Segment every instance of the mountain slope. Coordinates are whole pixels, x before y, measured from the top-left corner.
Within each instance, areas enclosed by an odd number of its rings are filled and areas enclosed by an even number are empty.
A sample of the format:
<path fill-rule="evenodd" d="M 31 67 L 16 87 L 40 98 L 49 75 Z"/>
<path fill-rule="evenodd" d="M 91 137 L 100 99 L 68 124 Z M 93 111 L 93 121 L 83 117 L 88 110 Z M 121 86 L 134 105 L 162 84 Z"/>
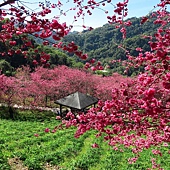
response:
<path fill-rule="evenodd" d="M 90 59 L 91 58 L 95 58 L 103 61 L 108 59 L 126 59 L 124 50 L 123 52 L 118 46 L 120 44 L 124 44 L 129 51 L 132 52 L 132 55 L 135 55 L 134 48 L 139 47 L 146 49 L 144 50 L 149 50 L 149 47 L 147 43 L 147 40 L 143 39 L 140 38 L 141 35 L 149 35 L 154 34 L 155 30 L 157 29 L 159 25 L 157 25 L 153 24 L 153 22 L 154 18 L 150 18 L 147 22 L 141 25 L 140 22 L 141 22 L 141 18 L 137 18 L 133 17 L 134 18 L 130 18 L 132 25 L 128 27 L 127 28 L 127 39 L 123 40 L 122 39 L 122 34 L 119 29 L 115 29 L 115 25 L 106 24 L 103 26 L 95 29 L 91 31 L 87 31 L 80 33 L 71 34 L 63 38 L 62 42 L 63 41 L 66 43 L 73 41 L 76 43 L 83 52 L 88 53 Z"/>

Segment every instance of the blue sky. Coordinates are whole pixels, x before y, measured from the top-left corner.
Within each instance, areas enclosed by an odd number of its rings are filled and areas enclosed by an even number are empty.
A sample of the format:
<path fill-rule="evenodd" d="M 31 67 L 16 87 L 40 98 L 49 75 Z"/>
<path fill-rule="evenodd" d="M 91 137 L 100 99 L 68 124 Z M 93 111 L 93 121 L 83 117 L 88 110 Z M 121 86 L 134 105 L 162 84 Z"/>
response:
<path fill-rule="evenodd" d="M 128 6 L 129 10 L 129 14 L 127 18 L 134 17 L 134 16 L 138 17 L 147 15 L 154 7 L 156 5 L 159 3 L 159 0 L 129 0 L 129 4 Z M 87 14 L 85 17 L 84 23 L 85 25 L 95 27 L 93 28 L 99 27 L 107 23 L 107 15 L 112 15 L 113 13 L 114 8 L 113 6 L 108 4 L 104 7 L 102 7 L 103 9 L 108 11 L 109 12 L 106 16 L 105 12 L 99 9 L 97 9 L 93 10 L 93 14 L 90 16 Z M 66 21 L 66 22 L 71 24 L 73 20 L 74 13 L 72 12 L 68 12 L 66 17 L 61 17 L 60 21 L 62 22 Z M 80 31 L 84 29 L 80 26 L 84 25 L 82 19 L 79 19 L 77 23 L 74 23 L 74 30 L 77 30 Z M 73 6 L 73 3 L 70 2 L 65 4 L 65 10 L 71 8 L 69 7 Z M 118 2 L 124 0 L 112 0 L 112 1 L 114 5 Z M 61 0 L 61 2 L 64 2 L 68 0 L 66 0 Z M 57 1 L 53 0 L 52 2 L 56 2 Z"/>
<path fill-rule="evenodd" d="M 74 23 L 74 27 L 73 30 L 81 31 L 83 30 L 82 25 L 85 24 L 85 25 L 93 27 L 93 28 L 100 27 L 105 24 L 107 23 L 107 15 L 113 15 L 114 6 L 108 4 L 104 7 L 102 7 L 103 9 L 108 11 L 109 12 L 106 16 L 105 12 L 99 9 L 94 9 L 92 15 L 90 16 L 87 14 L 85 17 L 84 24 L 83 21 L 80 17 L 76 23 Z M 128 16 L 126 19 L 134 16 L 139 17 L 147 15 L 154 7 L 154 6 L 158 4 L 160 0 L 129 0 L 129 4 L 128 7 L 129 11 Z M 60 21 L 61 23 L 65 22 L 68 24 L 66 25 L 72 24 L 74 15 L 78 11 L 69 11 L 66 16 L 64 16 L 60 17 Z M 65 5 L 62 7 L 63 11 L 65 11 L 75 6 L 72 2 L 74 1 L 72 0 L 59 0 Z M 32 9 L 36 9 L 38 5 L 38 4 L 34 4 L 30 5 L 29 3 L 30 1 L 32 3 L 36 2 L 38 3 L 38 0 L 31 0 L 33 1 L 27 0 L 22 1 L 24 2 L 28 2 L 24 4 L 26 5 Z M 52 18 L 56 15 L 60 15 L 60 14 L 59 10 L 55 9 L 54 9 L 52 13 L 47 17 Z M 124 0 L 112 0 L 112 2 L 114 5 L 118 2 Z M 51 0 L 51 3 L 57 3 L 58 0 Z M 87 2 L 87 0 L 84 0 L 84 2 Z M 95 1 L 99 1 L 101 0 L 97 0 Z M 44 0 L 39 0 L 42 1 Z"/>

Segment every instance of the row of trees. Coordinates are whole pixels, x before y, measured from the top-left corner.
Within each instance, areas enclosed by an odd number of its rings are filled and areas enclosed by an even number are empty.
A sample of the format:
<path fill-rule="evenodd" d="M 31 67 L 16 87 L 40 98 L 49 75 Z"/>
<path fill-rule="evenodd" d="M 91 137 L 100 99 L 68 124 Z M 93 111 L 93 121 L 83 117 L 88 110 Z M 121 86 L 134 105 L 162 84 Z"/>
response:
<path fill-rule="evenodd" d="M 54 101 L 77 91 L 97 97 L 103 101 L 108 99 L 112 97 L 111 92 L 113 87 L 120 87 L 121 82 L 126 82 L 131 80 L 129 78 L 125 78 L 118 74 L 114 74 L 113 76 L 107 77 L 103 77 L 91 74 L 87 72 L 76 69 L 72 69 L 66 66 L 58 66 L 53 69 L 49 69 L 41 67 L 36 68 L 35 72 L 30 72 L 30 68 L 28 67 L 19 68 L 16 73 L 15 77 L 8 77 L 2 74 L 0 76 L 0 97 L 0 103 L 5 103 L 9 106 L 13 106 L 15 104 L 22 106 L 33 107 L 37 106 L 50 107 L 54 107 Z"/>

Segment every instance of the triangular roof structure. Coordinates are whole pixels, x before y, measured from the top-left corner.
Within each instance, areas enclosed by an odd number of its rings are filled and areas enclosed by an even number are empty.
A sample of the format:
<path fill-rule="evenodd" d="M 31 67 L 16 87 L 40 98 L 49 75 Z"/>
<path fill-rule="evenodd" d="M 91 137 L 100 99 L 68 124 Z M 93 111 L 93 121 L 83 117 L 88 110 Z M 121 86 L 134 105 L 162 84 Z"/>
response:
<path fill-rule="evenodd" d="M 94 97 L 78 92 L 74 92 L 76 93 L 71 94 L 66 97 L 63 98 L 56 101 L 56 103 L 62 105 L 62 106 L 66 106 L 72 108 L 77 109 L 79 110 L 84 109 L 89 106 L 93 104 L 96 104 L 98 101 L 98 99 Z"/>

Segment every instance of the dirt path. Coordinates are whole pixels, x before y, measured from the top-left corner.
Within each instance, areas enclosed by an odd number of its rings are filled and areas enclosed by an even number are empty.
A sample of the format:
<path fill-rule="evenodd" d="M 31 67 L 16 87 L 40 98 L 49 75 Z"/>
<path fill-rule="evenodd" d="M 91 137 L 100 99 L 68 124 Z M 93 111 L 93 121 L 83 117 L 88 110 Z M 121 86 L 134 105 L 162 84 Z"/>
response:
<path fill-rule="evenodd" d="M 18 158 L 10 158 L 9 160 L 8 158 L 8 162 L 11 168 L 11 170 L 29 170 L 29 168 L 25 166 L 24 165 L 22 161 L 23 160 L 21 160 Z M 60 167 L 56 166 L 53 166 L 48 163 L 47 162 L 44 166 L 45 170 L 60 170 Z"/>
<path fill-rule="evenodd" d="M 12 158 L 8 159 L 8 162 L 11 168 L 11 170 L 29 170 L 28 167 L 24 166 L 23 162 L 18 158 Z"/>

